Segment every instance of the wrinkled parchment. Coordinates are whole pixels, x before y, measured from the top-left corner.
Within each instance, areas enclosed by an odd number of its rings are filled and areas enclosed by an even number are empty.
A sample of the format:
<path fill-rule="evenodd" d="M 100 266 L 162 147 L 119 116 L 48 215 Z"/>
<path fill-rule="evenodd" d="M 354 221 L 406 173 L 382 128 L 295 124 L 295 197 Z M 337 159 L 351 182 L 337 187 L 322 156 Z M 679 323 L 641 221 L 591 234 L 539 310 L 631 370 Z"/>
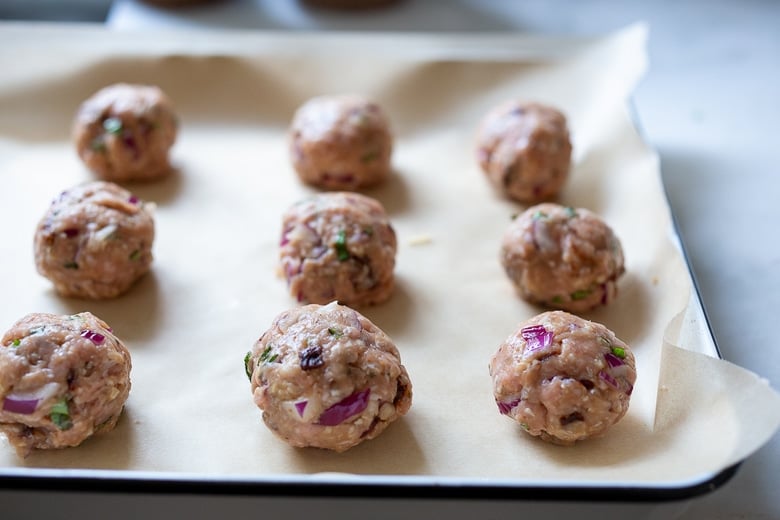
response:
<path fill-rule="evenodd" d="M 184 33 L 152 35 L 117 34 L 93 27 L 39 27 L 8 24 L 0 27 L 1 54 L 0 101 L 0 217 L 3 221 L 0 326 L 6 328 L 26 313 L 92 311 L 110 324 L 133 353 L 133 390 L 117 430 L 72 449 L 37 453 L 20 460 L 4 439 L 0 443 L 0 471 L 70 468 L 128 470 L 135 474 L 168 472 L 231 477 L 330 472 L 543 483 L 670 485 L 704 479 L 752 453 L 775 432 L 780 417 L 779 396 L 753 374 L 712 357 L 712 342 L 690 297 L 691 279 L 675 242 L 655 153 L 638 137 L 626 103 L 646 68 L 645 28 L 636 26 L 607 37 L 584 41 L 516 36 L 457 37 L 219 33 L 204 37 Z M 385 204 L 398 234 L 397 291 L 387 304 L 361 310 L 396 341 L 415 388 L 412 411 L 380 436 L 343 454 L 290 448 L 267 431 L 252 400 L 242 357 L 278 313 L 295 304 L 275 270 L 281 213 L 292 203 L 314 191 L 299 184 L 287 159 L 286 128 L 296 107 L 315 94 L 357 92 L 376 98 L 389 114 L 396 137 L 393 176 L 387 184 L 366 192 Z M 474 132 L 483 113 L 511 96 L 555 104 L 568 115 L 574 146 L 573 171 L 559 201 L 601 213 L 621 238 L 628 263 L 615 304 L 584 316 L 606 324 L 635 349 L 639 376 L 629 413 L 607 436 L 570 447 L 551 446 L 528 436 L 496 410 L 487 369 L 488 358 L 521 321 L 542 310 L 517 298 L 498 261 L 499 240 L 512 215 L 524 209 L 491 191 L 474 158 Z M 159 183 L 126 185 L 140 197 L 157 203 L 154 270 L 123 297 L 106 303 L 59 298 L 33 267 L 32 238 L 37 221 L 58 191 L 93 177 L 78 160 L 68 132 L 77 105 L 100 87 L 120 81 L 158 84 L 175 102 L 181 122 L 180 137 L 172 153 L 175 174 Z"/>

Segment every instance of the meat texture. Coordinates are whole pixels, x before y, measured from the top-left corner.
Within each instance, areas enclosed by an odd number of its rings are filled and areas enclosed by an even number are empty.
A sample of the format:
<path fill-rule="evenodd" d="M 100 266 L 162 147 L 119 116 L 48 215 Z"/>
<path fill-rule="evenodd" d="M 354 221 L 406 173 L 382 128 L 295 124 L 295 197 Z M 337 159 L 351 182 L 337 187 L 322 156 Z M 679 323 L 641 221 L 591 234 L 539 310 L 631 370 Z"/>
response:
<path fill-rule="evenodd" d="M 77 152 L 88 168 L 104 180 L 119 182 L 158 179 L 170 173 L 169 152 L 177 137 L 177 120 L 172 103 L 166 94 L 156 86 L 119 83 L 103 88 L 82 103 L 77 112 L 72 131 Z"/>
<path fill-rule="evenodd" d="M 581 312 L 612 302 L 617 294 L 617 280 L 625 272 L 623 251 L 619 240 L 610 227 L 598 216 L 587 209 L 566 207 L 551 203 L 543 203 L 527 209 L 509 225 L 502 239 L 500 258 L 505 271 L 522 297 L 528 301 L 572 312 Z"/>
<path fill-rule="evenodd" d="M 310 99 L 296 111 L 289 132 L 289 144 L 292 163 L 301 180 L 311 185 L 330 190 L 353 190 L 379 184 L 387 178 L 390 172 L 393 138 L 387 116 L 377 103 L 357 95 L 323 96 Z"/>
<path fill-rule="evenodd" d="M 63 296 L 96 299 L 114 298 L 127 291 L 137 279 L 149 271 L 152 261 L 152 248 L 154 237 L 153 205 L 142 201 L 128 191 L 112 183 L 95 180 L 63 192 L 55 199 L 38 225 L 34 239 L 35 262 L 39 273 L 51 280 L 57 293 Z"/>
<path fill-rule="evenodd" d="M 280 244 L 280 266 L 287 280 L 290 293 L 297 301 L 324 304 L 334 300 L 350 306 L 378 304 L 390 298 L 394 287 L 394 271 L 397 242 L 395 233 L 381 204 L 376 200 L 356 193 L 337 192 L 320 194 L 293 205 L 283 216 L 283 226 Z"/>
<path fill-rule="evenodd" d="M 408 412 L 412 399 L 412 385 L 397 348 L 384 332 L 355 310 L 333 303 L 323 306 L 314 304 L 289 310 L 276 317 L 270 329 L 263 334 L 245 358 L 246 371 L 250 378 L 254 401 L 263 412 L 263 421 L 276 435 L 294 447 L 316 447 L 342 452 L 381 433 L 394 421 Z"/>
<path fill-rule="evenodd" d="M 0 340 L 0 429 L 21 456 L 25 456 L 35 449 L 50 449 L 76 446 L 93 435 L 109 432 L 115 427 L 130 392 L 131 357 L 127 349 L 106 323 L 88 312 L 67 316 L 38 313 L 30 314 L 15 323 Z"/>
<path fill-rule="evenodd" d="M 517 421 L 526 432 L 556 444 L 567 444 L 603 434 L 626 414 L 636 379 L 635 359 L 629 347 L 603 325 L 588 321 L 563 311 L 550 311 L 534 317 L 523 323 L 499 348 L 490 361 L 489 367 L 495 399 L 500 412 Z"/>
<path fill-rule="evenodd" d="M 555 197 L 563 187 L 569 175 L 572 148 L 565 116 L 556 108 L 539 103 L 516 101 L 509 101 L 494 108 L 483 119 L 477 134 L 477 159 L 482 169 L 493 186 L 500 192 L 517 201 L 535 203 Z"/>

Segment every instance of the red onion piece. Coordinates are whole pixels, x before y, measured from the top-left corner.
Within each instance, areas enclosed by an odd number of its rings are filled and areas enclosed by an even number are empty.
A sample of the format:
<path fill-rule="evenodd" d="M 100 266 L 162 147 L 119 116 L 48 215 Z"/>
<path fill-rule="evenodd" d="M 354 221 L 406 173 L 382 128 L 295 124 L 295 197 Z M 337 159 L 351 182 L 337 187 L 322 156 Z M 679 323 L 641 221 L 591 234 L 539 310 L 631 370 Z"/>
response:
<path fill-rule="evenodd" d="M 300 417 L 303 417 L 304 412 L 308 402 L 307 400 L 303 400 L 298 402 L 294 403 L 295 408 L 298 413 Z"/>
<path fill-rule="evenodd" d="M 139 200 L 135 195 L 131 195 L 128 200 L 129 203 L 134 204 L 138 204 Z"/>
<path fill-rule="evenodd" d="M 284 266 L 286 280 L 289 285 L 291 279 L 302 272 L 302 264 L 295 265 L 294 263 L 290 262 L 285 262 L 285 268 Z"/>
<path fill-rule="evenodd" d="M 355 328 L 360 332 L 362 332 L 363 328 L 358 314 L 357 311 L 352 310 L 352 316 L 351 325 Z"/>
<path fill-rule="evenodd" d="M 612 376 L 606 372 L 604 371 L 600 371 L 599 373 L 599 377 L 611 386 L 617 389 L 619 388 L 619 386 L 617 380 Z"/>
<path fill-rule="evenodd" d="M 140 156 L 140 151 L 137 142 L 132 134 L 126 132 L 122 137 L 122 141 L 126 148 L 130 150 L 134 159 L 138 159 Z"/>
<path fill-rule="evenodd" d="M 68 228 L 63 231 L 67 238 L 72 238 L 78 235 L 79 231 L 78 229 L 72 228 Z"/>
<path fill-rule="evenodd" d="M 524 353 L 530 353 L 550 346 L 552 342 L 553 332 L 549 331 L 542 325 L 536 325 L 534 326 L 524 327 L 521 331 L 521 336 L 526 342 L 526 348 Z"/>
<path fill-rule="evenodd" d="M 105 341 L 105 336 L 96 332 L 89 330 L 83 330 L 80 335 L 85 338 L 89 339 L 91 341 L 96 345 L 100 345 Z"/>
<path fill-rule="evenodd" d="M 537 249 L 544 251 L 553 251 L 558 249 L 558 245 L 556 241 L 554 241 L 550 234 L 547 223 L 540 219 L 535 219 L 532 223 L 531 233 L 532 235 L 532 240 Z"/>
<path fill-rule="evenodd" d="M 312 249 L 311 254 L 308 258 L 310 258 L 316 260 L 320 259 L 323 256 L 327 253 L 329 248 L 321 245 L 317 245 Z"/>
<path fill-rule="evenodd" d="M 370 393 L 370 387 L 362 391 L 356 392 L 330 407 L 321 414 L 317 422 L 318 425 L 327 426 L 336 426 L 342 423 L 349 418 L 364 411 L 368 404 Z"/>
<path fill-rule="evenodd" d="M 282 247 L 288 243 L 290 242 L 288 234 L 293 230 L 289 226 L 285 226 L 283 230 L 282 231 L 279 246 Z"/>
<path fill-rule="evenodd" d="M 616 367 L 624 365 L 624 362 L 619 358 L 612 353 L 608 353 L 604 355 L 605 360 L 606 360 L 610 367 Z"/>
<path fill-rule="evenodd" d="M 303 223 L 303 227 L 308 231 L 310 235 L 314 237 L 315 238 L 311 241 L 317 242 L 321 242 L 321 238 L 317 230 L 312 226 L 310 222 L 309 223 L 308 221 Z"/>
<path fill-rule="evenodd" d="M 499 410 L 502 415 L 508 415 L 513 408 L 519 404 L 520 400 L 518 399 L 510 402 L 506 402 L 496 401 Z"/>
<path fill-rule="evenodd" d="M 3 410 L 12 413 L 26 414 L 28 415 L 34 413 L 41 399 L 37 398 L 25 398 L 17 397 L 10 395 L 3 400 Z"/>
<path fill-rule="evenodd" d="M 610 368 L 610 373 L 613 377 L 627 379 L 632 369 L 626 364 L 622 364 L 624 365 Z"/>

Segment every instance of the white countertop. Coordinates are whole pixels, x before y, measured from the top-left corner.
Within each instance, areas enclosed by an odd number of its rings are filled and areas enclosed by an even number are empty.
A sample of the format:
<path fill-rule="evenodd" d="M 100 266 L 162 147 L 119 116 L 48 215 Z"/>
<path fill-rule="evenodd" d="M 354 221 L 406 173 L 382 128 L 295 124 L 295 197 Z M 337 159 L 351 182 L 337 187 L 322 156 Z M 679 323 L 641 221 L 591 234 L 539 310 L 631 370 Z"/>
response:
<path fill-rule="evenodd" d="M 106 23 L 116 30 L 163 27 L 316 30 L 350 30 L 464 32 L 522 32 L 568 34 L 602 34 L 642 20 L 650 25 L 650 70 L 635 93 L 636 108 L 647 140 L 659 151 L 669 199 L 723 357 L 768 379 L 775 388 L 780 387 L 780 351 L 775 342 L 773 324 L 780 306 L 780 210 L 775 200 L 780 196 L 780 146 L 775 126 L 780 120 L 780 1 L 677 1 L 525 0 L 521 2 L 465 0 L 406 0 L 386 8 L 357 12 L 313 10 L 293 0 L 235 0 L 173 11 L 150 7 L 135 0 L 116 0 Z M 637 517 L 700 519 L 780 519 L 780 499 L 776 492 L 780 452 L 780 435 L 743 463 L 736 476 L 720 489 L 684 504 L 612 506 L 600 510 L 593 505 L 559 504 L 553 508 L 540 504 L 521 509 L 509 503 L 491 509 L 509 514 L 578 514 L 579 518 Z M 268 501 L 246 497 L 191 498 L 187 501 L 148 496 L 143 502 L 199 518 L 219 513 L 227 518 L 261 514 Z M 474 516 L 475 508 L 427 503 L 410 504 L 385 514 L 469 518 Z M 31 510 L 27 493 L 0 492 L 0 502 L 7 511 Z M 124 504 L 129 518 L 142 509 L 127 497 L 112 497 L 112 504 Z M 58 502 L 76 507 L 79 498 L 61 495 Z"/>

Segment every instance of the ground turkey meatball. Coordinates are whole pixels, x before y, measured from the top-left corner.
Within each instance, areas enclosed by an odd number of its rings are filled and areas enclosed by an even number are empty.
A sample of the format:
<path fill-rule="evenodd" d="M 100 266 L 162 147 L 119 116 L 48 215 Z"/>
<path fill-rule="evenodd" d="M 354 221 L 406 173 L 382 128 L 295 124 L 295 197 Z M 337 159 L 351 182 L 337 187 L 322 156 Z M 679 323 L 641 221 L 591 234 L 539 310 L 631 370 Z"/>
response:
<path fill-rule="evenodd" d="M 323 306 L 314 304 L 286 311 L 276 317 L 270 329 L 263 334 L 245 358 L 246 371 L 250 379 L 255 403 L 262 410 L 265 423 L 278 436 L 294 447 L 318 447 L 342 452 L 366 440 L 376 437 L 392 422 L 407 413 L 411 405 L 412 386 L 397 349 L 390 339 L 370 321 L 354 310 L 334 303 Z"/>
<path fill-rule="evenodd" d="M 320 194 L 293 205 L 283 216 L 283 227 L 280 245 L 280 265 L 286 277 L 290 293 L 297 301 L 323 304 L 336 300 L 347 305 L 366 305 L 384 302 L 391 296 L 394 286 L 394 270 L 397 242 L 395 233 L 381 204 L 372 198 L 354 193 L 339 192 Z"/>
<path fill-rule="evenodd" d="M 129 394 L 131 362 L 130 354 L 108 325 L 88 312 L 67 316 L 40 313 L 30 314 L 15 323 L 0 341 L 0 429 L 22 457 L 34 449 L 47 449 L 77 446 L 92 435 L 111 431 L 116 424 Z"/>
<path fill-rule="evenodd" d="M 78 154 L 89 169 L 105 180 L 115 181 L 153 180 L 166 175 L 170 170 L 168 155 L 177 135 L 177 121 L 171 101 L 158 87 L 141 85 L 117 84 L 101 89 L 81 105 L 77 113 L 73 128 L 73 136 Z"/>
<path fill-rule="evenodd" d="M 574 312 L 582 312 L 611 302 L 617 296 L 616 280 L 624 273 L 624 260 L 621 244 L 609 226 L 599 217 L 586 209 L 566 207 L 551 203 L 544 203 L 529 208 L 512 222 L 503 236 L 500 255 L 503 267 L 521 296 L 528 301 Z"/>
<path fill-rule="evenodd" d="M 490 361 L 489 368 L 493 383 L 494 396 L 500 412 L 519 422 L 525 431 L 555 444 L 568 444 L 602 434 L 626 414 L 636 377 L 635 360 L 630 348 L 603 325 L 585 320 L 563 311 L 552 311 L 538 315 L 523 323 L 499 348 Z"/>
<path fill-rule="evenodd" d="M 63 296 L 93 299 L 113 298 L 127 291 L 133 283 L 150 269 L 154 236 L 153 205 L 143 202 L 126 190 L 112 183 L 97 181 L 78 186 L 63 192 L 55 199 L 38 225 L 34 240 L 35 261 L 38 272 L 53 282 L 56 292 Z"/>
<path fill-rule="evenodd" d="M 554 197 L 558 194 L 568 177 L 572 150 L 565 116 L 554 108 L 541 104 L 512 101 L 494 108 L 484 119 L 477 135 L 477 151 L 479 164 L 491 183 L 500 191 L 509 197 L 521 202 L 537 202 Z"/>
<path fill-rule="evenodd" d="M 378 184 L 390 174 L 393 140 L 387 118 L 378 104 L 358 96 L 324 96 L 311 99 L 296 111 L 291 125 L 289 139 L 292 164 L 303 182 L 325 189 L 352 190 Z"/>

